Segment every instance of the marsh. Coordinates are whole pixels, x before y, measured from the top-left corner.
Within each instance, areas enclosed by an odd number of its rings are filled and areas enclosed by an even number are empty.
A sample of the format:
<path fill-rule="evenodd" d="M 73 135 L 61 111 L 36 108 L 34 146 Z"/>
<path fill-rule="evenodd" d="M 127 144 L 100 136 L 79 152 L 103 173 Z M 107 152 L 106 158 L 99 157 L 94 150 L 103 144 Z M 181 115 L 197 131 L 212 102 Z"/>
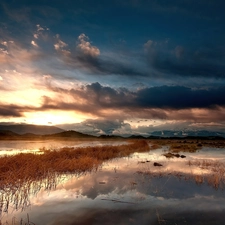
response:
<path fill-rule="evenodd" d="M 81 171 L 58 171 L 48 170 L 48 176 L 28 179 L 23 183 L 15 182 L 13 187 L 1 188 L 2 200 L 2 207 L 1 220 L 2 224 L 28 224 L 28 217 L 30 224 L 42 225 L 75 224 L 178 224 L 222 224 L 225 218 L 224 194 L 225 180 L 225 148 L 206 144 L 200 147 L 195 151 L 187 151 L 180 149 L 180 154 L 185 154 L 185 158 L 178 157 L 166 158 L 165 153 L 172 153 L 171 142 L 145 141 L 137 141 L 129 142 L 92 142 L 66 142 L 59 144 L 57 150 L 47 145 L 39 147 L 42 153 L 44 148 L 44 154 L 37 154 L 36 149 L 33 154 L 33 158 L 46 154 L 56 154 L 66 149 L 67 158 L 69 152 L 83 151 L 87 153 L 93 152 L 109 152 L 110 148 L 114 153 L 118 150 L 121 154 L 108 156 L 99 153 L 103 158 L 92 169 L 88 168 Z M 158 163 L 163 166 L 155 167 L 153 163 Z M 124 153 L 125 149 L 129 149 L 129 153 Z M 31 153 L 23 153 L 26 155 Z"/>

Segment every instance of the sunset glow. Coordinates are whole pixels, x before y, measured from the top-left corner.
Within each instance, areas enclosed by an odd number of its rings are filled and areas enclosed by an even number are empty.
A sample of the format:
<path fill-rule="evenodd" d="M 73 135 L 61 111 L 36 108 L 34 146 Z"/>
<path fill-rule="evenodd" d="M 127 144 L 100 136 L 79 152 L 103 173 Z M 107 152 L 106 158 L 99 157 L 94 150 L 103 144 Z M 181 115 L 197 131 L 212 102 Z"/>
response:
<path fill-rule="evenodd" d="M 78 113 L 70 112 L 59 111 L 57 112 L 53 111 L 50 111 L 46 112 L 36 112 L 35 114 L 33 113 L 26 113 L 25 115 L 27 119 L 26 118 L 26 123 L 40 125 L 53 125 L 64 124 L 68 124 L 72 121 L 71 120 L 75 122 L 76 123 L 78 123 L 84 120 L 85 119 L 82 115 Z"/>

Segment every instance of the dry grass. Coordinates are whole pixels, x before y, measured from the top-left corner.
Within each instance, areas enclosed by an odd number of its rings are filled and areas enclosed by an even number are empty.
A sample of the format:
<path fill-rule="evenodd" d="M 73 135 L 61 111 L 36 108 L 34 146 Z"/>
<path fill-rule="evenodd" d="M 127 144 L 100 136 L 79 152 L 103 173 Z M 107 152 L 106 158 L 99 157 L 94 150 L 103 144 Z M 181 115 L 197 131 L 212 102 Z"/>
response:
<path fill-rule="evenodd" d="M 118 157 L 127 156 L 134 152 L 139 151 L 148 151 L 149 149 L 148 142 L 140 140 L 126 145 L 112 146 L 95 147 L 77 148 L 63 148 L 56 151 L 44 150 L 42 154 L 34 154 L 30 153 L 24 154 L 23 153 L 12 156 L 5 156 L 0 158 L 0 190 L 4 190 L 8 188 L 15 187 L 25 182 L 43 179 L 54 173 L 80 173 L 94 169 L 96 169 L 103 161 Z"/>
<path fill-rule="evenodd" d="M 184 150 L 193 149 L 200 149 L 203 147 L 209 147 L 220 148 L 224 148 L 225 144 L 225 140 L 204 140 L 200 138 L 199 140 L 197 139 L 162 139 L 150 140 L 150 141 L 152 145 L 165 146 L 171 146 L 171 151 L 174 147 L 174 149 L 181 149 L 183 148 Z"/>
<path fill-rule="evenodd" d="M 43 154 L 22 153 L 16 155 L 0 157 L 0 216 L 2 212 L 8 212 L 9 206 L 12 203 L 15 210 L 21 209 L 22 210 L 26 208 L 30 205 L 29 198 L 30 194 L 35 194 L 42 188 L 49 190 L 55 188 L 56 186 L 65 174 L 74 174 L 78 175 L 98 168 L 102 163 L 104 161 L 119 157 L 124 157 L 136 152 L 144 152 L 149 150 L 149 146 L 147 142 L 143 140 L 138 140 L 125 145 L 96 147 L 76 148 L 63 148 L 59 150 L 50 150 L 42 149 Z"/>
<path fill-rule="evenodd" d="M 151 140 L 150 142 L 153 147 L 153 149 L 159 148 L 163 146 L 167 146 L 169 147 L 169 151 L 173 153 L 188 152 L 192 153 L 195 152 L 203 147 L 203 144 L 199 143 L 199 141 L 188 140 L 184 140 L 168 139 L 160 139 L 158 140 Z M 206 143 L 207 142 L 203 143 L 206 144 Z"/>
<path fill-rule="evenodd" d="M 219 161 L 209 160 L 197 160 L 193 161 L 190 161 L 188 162 L 189 166 L 197 166 L 205 170 L 209 170 L 210 172 L 209 174 L 195 175 L 194 178 L 197 184 L 200 184 L 204 182 L 204 181 L 208 183 L 208 184 L 216 189 L 220 188 L 223 189 L 225 188 L 225 164 Z"/>
<path fill-rule="evenodd" d="M 203 146 L 198 145 L 194 143 L 187 143 L 181 144 L 177 143 L 174 143 L 170 145 L 170 151 L 174 153 L 185 152 L 191 152 L 191 153 L 195 152 Z"/>

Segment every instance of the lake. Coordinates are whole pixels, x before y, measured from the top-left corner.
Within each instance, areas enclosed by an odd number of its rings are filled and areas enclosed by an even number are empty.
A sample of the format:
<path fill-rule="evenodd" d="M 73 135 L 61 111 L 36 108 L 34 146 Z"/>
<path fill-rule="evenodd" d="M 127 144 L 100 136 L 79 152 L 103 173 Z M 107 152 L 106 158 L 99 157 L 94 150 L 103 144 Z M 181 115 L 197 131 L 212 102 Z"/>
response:
<path fill-rule="evenodd" d="M 225 148 L 220 148 L 204 147 L 200 150 L 194 153 L 182 153 L 187 157 L 183 158 L 167 158 L 163 155 L 168 149 L 167 145 L 145 153 L 135 153 L 128 157 L 111 160 L 103 163 L 101 167 L 96 171 L 86 173 L 77 175 L 60 175 L 54 180 L 55 184 L 49 187 L 44 184 L 37 186 L 34 185 L 32 190 L 25 194 L 20 201 L 15 202 L 13 196 L 10 196 L 9 202 L 10 206 L 8 212 L 2 211 L 1 220 L 2 224 L 15 224 L 55 225 L 64 224 L 72 225 L 81 224 L 91 224 L 95 225 L 106 224 L 127 224 L 144 225 L 169 224 L 173 225 L 178 224 L 223 224 L 225 219 Z M 27 152 L 31 151 L 36 152 L 41 148 L 59 148 L 65 146 L 80 146 L 123 144 L 126 142 L 109 142 L 105 141 L 81 142 L 35 142 L 11 141 L 9 142 L 0 142 L 0 151 L 4 154 L 13 154 L 17 151 Z M 154 166 L 155 162 L 163 166 Z"/>

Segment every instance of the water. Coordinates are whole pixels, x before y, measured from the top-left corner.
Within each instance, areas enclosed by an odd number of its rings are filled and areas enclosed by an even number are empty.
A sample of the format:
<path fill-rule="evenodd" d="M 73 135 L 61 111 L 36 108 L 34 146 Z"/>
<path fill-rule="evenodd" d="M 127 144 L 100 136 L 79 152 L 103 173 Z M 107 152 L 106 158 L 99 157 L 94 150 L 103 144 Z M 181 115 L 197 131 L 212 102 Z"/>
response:
<path fill-rule="evenodd" d="M 15 210 L 15 206 L 11 205 L 9 212 L 2 214 L 2 224 L 6 221 L 10 223 L 16 221 L 18 225 L 22 217 L 25 222 L 28 214 L 30 221 L 37 225 L 61 225 L 94 224 L 92 225 L 109 224 L 127 224 L 144 225 L 169 224 L 173 225 L 178 224 L 223 224 L 225 219 L 225 206 L 224 177 L 224 173 L 221 173 L 220 185 L 216 186 L 209 180 L 219 175 L 215 171 L 212 162 L 219 162 L 219 166 L 223 168 L 225 161 L 225 149 L 221 149 L 204 147 L 203 149 L 195 153 L 184 153 L 187 158 L 177 158 L 167 159 L 163 154 L 166 148 L 162 148 L 145 153 L 136 153 L 129 157 L 117 159 L 104 163 L 98 171 L 77 176 L 65 176 L 61 177 L 59 183 L 55 189 L 49 190 L 42 189 L 38 192 L 29 196 L 29 200 L 26 208 L 21 213 L 21 208 Z M 194 164 L 190 166 L 190 162 L 196 162 L 197 159 L 200 163 L 204 160 L 211 163 L 209 167 L 204 167 Z M 164 166 L 159 167 L 153 166 L 156 161 Z M 199 178 L 204 178 L 203 181 Z"/>
<path fill-rule="evenodd" d="M 93 146 L 114 145 L 125 144 L 128 142 L 124 141 L 74 141 L 60 141 L 54 140 L 34 141 L 21 141 L 15 140 L 9 141 L 0 141 L 0 156 L 5 155 L 11 155 L 19 153 L 36 153 L 40 152 L 40 150 L 44 148 L 47 149 L 59 149 L 63 147 L 82 147 Z"/>

